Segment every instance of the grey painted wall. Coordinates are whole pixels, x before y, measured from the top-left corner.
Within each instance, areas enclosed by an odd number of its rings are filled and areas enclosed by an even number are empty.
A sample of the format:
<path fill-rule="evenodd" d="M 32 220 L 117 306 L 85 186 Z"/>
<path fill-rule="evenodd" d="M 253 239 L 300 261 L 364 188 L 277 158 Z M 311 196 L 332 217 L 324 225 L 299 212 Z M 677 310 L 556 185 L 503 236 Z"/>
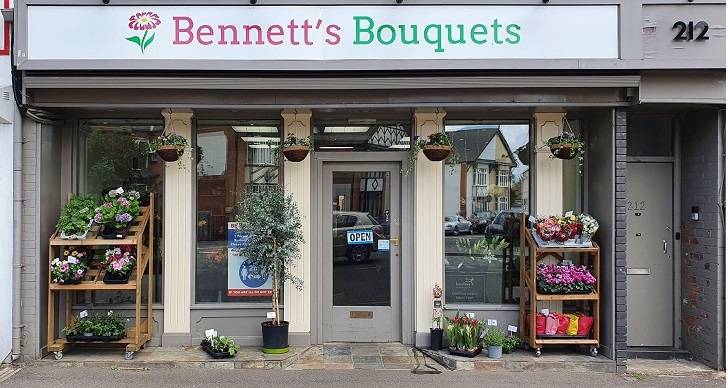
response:
<path fill-rule="evenodd" d="M 619 177 L 615 169 L 616 158 L 614 137 L 616 120 L 614 109 L 605 109 L 592 113 L 589 117 L 590 125 L 586 134 L 588 147 L 586 158 L 588 184 L 585 185 L 586 193 L 586 210 L 599 221 L 600 227 L 594 238 L 600 247 L 601 265 L 600 314 L 600 352 L 613 359 L 615 358 L 615 338 L 614 334 L 615 310 L 615 256 L 614 243 L 616 230 L 615 215 L 615 186 L 624 189 L 624 176 Z M 617 360 L 617 369 L 625 368 L 624 355 L 616 352 Z M 618 115 L 624 120 L 623 112 Z"/>
<path fill-rule="evenodd" d="M 689 114 L 681 124 L 681 194 L 682 202 L 680 206 L 681 255 L 682 346 L 691 352 L 696 360 L 717 369 L 725 369 L 725 240 L 725 167 L 723 162 L 725 157 L 725 110 L 715 110 Z M 691 206 L 699 206 L 700 219 L 696 221 L 691 220 Z"/>

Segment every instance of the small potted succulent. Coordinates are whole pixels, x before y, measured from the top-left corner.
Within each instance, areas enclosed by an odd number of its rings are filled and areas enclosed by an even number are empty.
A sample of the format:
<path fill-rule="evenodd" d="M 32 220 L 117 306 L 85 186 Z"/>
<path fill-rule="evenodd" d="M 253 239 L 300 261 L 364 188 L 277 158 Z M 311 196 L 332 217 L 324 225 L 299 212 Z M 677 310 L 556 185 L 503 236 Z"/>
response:
<path fill-rule="evenodd" d="M 288 161 L 297 162 L 303 161 L 310 152 L 313 152 L 313 139 L 310 135 L 304 138 L 298 138 L 294 133 L 289 133 L 284 139 L 280 147 L 280 150 Z"/>

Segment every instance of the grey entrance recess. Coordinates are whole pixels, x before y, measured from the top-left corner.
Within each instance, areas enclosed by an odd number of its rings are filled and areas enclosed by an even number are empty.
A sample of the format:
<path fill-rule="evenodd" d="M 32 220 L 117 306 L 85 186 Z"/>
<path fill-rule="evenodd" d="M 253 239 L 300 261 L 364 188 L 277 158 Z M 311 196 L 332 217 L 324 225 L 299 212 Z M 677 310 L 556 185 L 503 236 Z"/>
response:
<path fill-rule="evenodd" d="M 674 269 L 673 246 L 674 242 L 672 189 L 672 163 L 628 163 L 627 169 L 627 346 L 673 346 L 674 309 L 673 305 L 674 295 L 673 283 Z"/>
<path fill-rule="evenodd" d="M 401 214 L 400 163 L 333 163 L 324 165 L 323 174 L 322 234 L 323 238 L 323 329 L 324 341 L 361 342 L 380 342 L 401 341 Z"/>

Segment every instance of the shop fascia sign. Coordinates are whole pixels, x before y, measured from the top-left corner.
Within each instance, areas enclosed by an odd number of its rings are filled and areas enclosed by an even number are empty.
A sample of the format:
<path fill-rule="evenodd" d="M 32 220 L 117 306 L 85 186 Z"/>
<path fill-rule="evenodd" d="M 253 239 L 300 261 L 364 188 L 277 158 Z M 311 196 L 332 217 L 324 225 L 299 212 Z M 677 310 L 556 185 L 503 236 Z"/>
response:
<path fill-rule="evenodd" d="M 551 59 L 574 58 L 618 58 L 618 22 L 616 6 L 380 6 L 345 7 L 329 6 L 181 7 L 180 6 L 28 6 L 27 52 L 17 54 L 28 61 L 134 60 L 277 61 L 408 60 L 429 60 L 436 69 L 438 59 Z M 61 22 L 71 20 L 84 21 L 73 28 L 52 28 Z"/>

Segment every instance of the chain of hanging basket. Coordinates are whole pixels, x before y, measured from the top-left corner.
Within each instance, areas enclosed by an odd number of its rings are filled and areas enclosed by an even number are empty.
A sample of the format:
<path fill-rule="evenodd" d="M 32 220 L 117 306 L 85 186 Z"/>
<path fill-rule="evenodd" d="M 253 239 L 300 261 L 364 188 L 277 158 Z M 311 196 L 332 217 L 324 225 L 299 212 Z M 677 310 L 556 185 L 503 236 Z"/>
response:
<path fill-rule="evenodd" d="M 422 149 L 424 155 L 431 161 L 441 161 L 447 158 L 450 154 L 452 150 L 452 145 L 425 145 Z M 436 127 L 436 133 L 440 131 L 440 127 L 438 123 L 439 115 L 439 107 L 435 113 L 435 118 L 434 122 Z"/>
<path fill-rule="evenodd" d="M 160 158 L 167 162 L 171 162 L 176 161 L 184 154 L 185 146 L 181 145 L 169 144 L 163 144 L 157 147 L 156 152 Z M 171 136 L 174 137 L 179 137 L 174 130 L 174 120 L 171 119 L 171 114 L 172 112 L 170 108 L 170 119 L 168 123 L 163 130 L 161 135 L 159 136 L 159 140 L 163 141 Z M 171 128 L 171 132 L 167 130 Z"/>

